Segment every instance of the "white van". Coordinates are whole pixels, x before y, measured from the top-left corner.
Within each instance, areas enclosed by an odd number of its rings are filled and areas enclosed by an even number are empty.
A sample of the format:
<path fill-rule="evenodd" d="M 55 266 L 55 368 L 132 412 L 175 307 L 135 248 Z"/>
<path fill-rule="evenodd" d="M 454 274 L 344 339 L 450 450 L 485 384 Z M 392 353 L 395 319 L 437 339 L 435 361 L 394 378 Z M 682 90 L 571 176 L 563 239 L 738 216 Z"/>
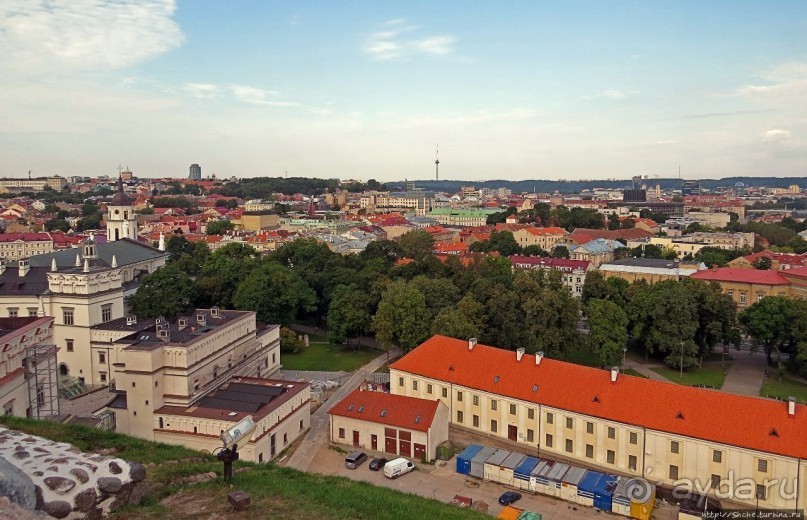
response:
<path fill-rule="evenodd" d="M 405 458 L 398 458 L 386 463 L 384 467 L 384 474 L 387 478 L 394 479 L 415 469 L 414 464 Z"/>

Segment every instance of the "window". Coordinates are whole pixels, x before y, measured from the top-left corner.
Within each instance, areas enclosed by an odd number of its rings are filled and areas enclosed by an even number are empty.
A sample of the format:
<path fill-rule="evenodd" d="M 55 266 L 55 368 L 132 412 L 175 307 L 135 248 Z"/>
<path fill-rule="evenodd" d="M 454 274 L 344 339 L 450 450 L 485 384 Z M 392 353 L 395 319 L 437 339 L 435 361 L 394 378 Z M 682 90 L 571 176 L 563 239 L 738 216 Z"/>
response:
<path fill-rule="evenodd" d="M 286 433 L 284 433 L 283 440 L 284 446 L 288 444 L 288 434 Z"/>
<path fill-rule="evenodd" d="M 304 427 L 304 422 L 305 421 L 301 420 L 299 422 L 299 431 L 303 431 Z"/>
<path fill-rule="evenodd" d="M 716 490 L 718 490 L 720 485 L 721 480 L 722 480 L 720 476 L 715 474 L 712 474 L 710 480 L 710 485 L 711 489 Z"/>
<path fill-rule="evenodd" d="M 679 443 L 676 441 L 671 441 L 670 446 L 670 452 L 674 454 L 678 454 L 679 452 Z"/>
<path fill-rule="evenodd" d="M 132 382 L 131 384 L 132 388 L 135 388 L 136 386 L 136 382 Z"/>
<path fill-rule="evenodd" d="M 516 413 L 516 405 L 514 404 L 510 404 L 509 407 L 509 411 L 510 415 L 515 415 Z"/>
<path fill-rule="evenodd" d="M 479 416 L 477 415 L 473 415 L 473 427 L 478 428 L 479 428 Z"/>
<path fill-rule="evenodd" d="M 74 340 L 72 339 L 66 339 L 66 348 L 67 352 L 74 352 Z"/>
<path fill-rule="evenodd" d="M 757 301 L 759 302 L 760 300 L 761 302 L 764 297 L 764 293 L 759 292 L 757 296 Z"/>
<path fill-rule="evenodd" d="M 415 391 L 419 390 L 418 389 L 418 382 L 417 380 L 413 380 L 412 383 L 412 389 Z"/>
<path fill-rule="evenodd" d="M 722 451 L 717 450 L 713 450 L 713 462 L 717 463 L 721 463 L 722 461 Z"/>
<path fill-rule="evenodd" d="M 106 363 L 106 353 L 103 351 L 99 351 L 99 363 Z"/>
<path fill-rule="evenodd" d="M 530 443 L 534 442 L 534 431 L 531 429 L 527 429 L 527 433 L 526 438 L 527 436 L 527 442 L 531 442 Z"/>
<path fill-rule="evenodd" d="M 497 401 L 498 400 L 492 399 L 490 403 L 491 405 L 491 410 L 496 411 L 497 409 Z"/>
<path fill-rule="evenodd" d="M 402 387 L 404 386 L 404 379 L 403 377 L 399 377 L 399 386 Z"/>
<path fill-rule="evenodd" d="M 463 423 L 464 419 L 464 415 L 463 411 L 459 410 L 457 412 L 457 422 L 459 423 Z"/>
<path fill-rule="evenodd" d="M 442 387 L 442 396 L 443 398 L 447 398 L 448 396 L 448 389 L 444 387 L 443 389 Z"/>
<path fill-rule="evenodd" d="M 106 322 L 111 321 L 112 317 L 112 306 L 111 304 L 101 305 L 101 312 L 102 322 Z"/>
<path fill-rule="evenodd" d="M 565 443 L 565 450 L 566 452 L 571 453 L 573 452 L 573 442 L 571 439 L 567 439 Z"/>
<path fill-rule="evenodd" d="M 492 433 L 497 433 L 498 428 L 497 427 L 498 425 L 496 420 L 491 420 L 491 425 L 490 429 Z"/>
<path fill-rule="evenodd" d="M 345 437 L 345 429 L 343 428 L 339 428 L 338 433 L 340 439 L 344 439 Z"/>
<path fill-rule="evenodd" d="M 546 436 L 545 443 L 546 447 L 551 448 L 553 447 L 553 436 L 550 434 L 546 434 Z"/>
<path fill-rule="evenodd" d="M 433 392 L 433 385 L 431 384 L 427 384 L 427 394 L 432 394 Z"/>
<path fill-rule="evenodd" d="M 273 365 L 276 364 L 276 355 L 274 352 L 272 355 L 272 363 Z"/>
<path fill-rule="evenodd" d="M 463 393 L 460 391 L 458 391 L 457 394 L 457 400 L 458 402 L 462 402 L 463 400 Z"/>
<path fill-rule="evenodd" d="M 759 459 L 758 462 L 758 471 L 761 472 L 766 473 L 768 464 L 767 465 L 767 460 L 763 459 Z"/>
<path fill-rule="evenodd" d="M 588 458 L 593 458 L 594 456 L 594 449 L 593 445 L 587 444 L 586 447 L 586 451 L 585 456 Z"/>
<path fill-rule="evenodd" d="M 637 467 L 637 457 L 633 455 L 629 455 L 628 462 L 628 468 L 631 470 L 635 471 Z"/>
<path fill-rule="evenodd" d="M 608 427 L 608 431 L 607 429 L 609 439 L 615 439 L 615 428 L 613 427 Z"/>
<path fill-rule="evenodd" d="M 567 417 L 566 420 L 566 428 L 568 429 L 572 429 L 573 427 L 573 419 L 569 417 Z"/>
<path fill-rule="evenodd" d="M 37 317 L 37 308 L 29 308 L 31 307 L 27 308 L 28 317 Z"/>
<path fill-rule="evenodd" d="M 733 298 L 734 291 L 732 289 L 728 289 L 730 290 L 727 290 L 727 295 L 732 298 Z"/>
<path fill-rule="evenodd" d="M 145 406 L 149 406 L 149 400 L 145 400 Z"/>
<path fill-rule="evenodd" d="M 99 380 L 102 382 L 106 382 L 107 380 L 107 372 L 99 372 Z"/>
<path fill-rule="evenodd" d="M 614 464 L 615 462 L 615 452 L 612 450 L 607 450 L 607 454 L 606 461 L 609 464 Z"/>
<path fill-rule="evenodd" d="M 634 444 L 634 445 L 638 443 L 638 434 L 635 432 L 630 432 L 629 436 L 629 440 L 630 444 Z"/>
<path fill-rule="evenodd" d="M 473 395 L 473 404 L 474 406 L 478 406 L 479 404 L 479 396 L 477 395 Z"/>
<path fill-rule="evenodd" d="M 66 325 L 73 325 L 74 323 L 74 309 L 72 308 L 63 308 L 63 324 Z"/>
<path fill-rule="evenodd" d="M 10 318 L 14 318 L 18 317 L 18 308 L 8 308 L 8 313 Z"/>
<path fill-rule="evenodd" d="M 740 297 L 739 302 L 740 304 L 744 304 L 747 303 L 747 296 L 746 292 L 740 292 Z"/>
<path fill-rule="evenodd" d="M 672 480 L 678 480 L 679 476 L 678 470 L 678 466 L 673 465 L 669 465 L 669 479 Z"/>
<path fill-rule="evenodd" d="M 553 424 L 554 422 L 554 417 L 553 413 L 548 412 L 546 415 L 546 420 L 547 424 Z"/>
<path fill-rule="evenodd" d="M 756 487 L 756 497 L 761 500 L 766 500 L 767 494 L 767 488 L 762 484 L 757 484 Z"/>
<path fill-rule="evenodd" d="M 528 408 L 528 419 L 530 420 L 534 420 L 535 416 L 535 410 L 531 408 Z"/>
<path fill-rule="evenodd" d="M 586 430 L 587 434 L 593 434 L 594 432 L 594 426 L 593 422 L 587 422 L 586 425 Z M 569 427 L 568 424 L 568 418 L 567 421 L 567 427 Z"/>

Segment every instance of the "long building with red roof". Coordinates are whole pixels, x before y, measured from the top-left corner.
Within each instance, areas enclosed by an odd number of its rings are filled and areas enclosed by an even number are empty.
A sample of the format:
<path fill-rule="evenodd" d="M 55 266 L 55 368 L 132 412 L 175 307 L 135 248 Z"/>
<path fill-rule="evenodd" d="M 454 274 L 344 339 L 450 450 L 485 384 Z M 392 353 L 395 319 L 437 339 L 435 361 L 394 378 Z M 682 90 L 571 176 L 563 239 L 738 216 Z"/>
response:
<path fill-rule="evenodd" d="M 565 458 L 615 474 L 640 476 L 664 485 L 697 484 L 707 489 L 716 476 L 736 483 L 743 478 L 752 492 L 743 494 L 738 485 L 732 499 L 752 506 L 756 503 L 755 492 L 760 492 L 760 508 L 807 509 L 807 405 L 743 396 L 620 374 L 618 368 L 603 370 L 527 354 L 521 349 L 515 352 L 442 336 L 434 336 L 390 366 L 391 392 L 397 395 L 441 400 L 449 409 L 452 427 L 500 440 L 509 439 L 520 451 L 541 456 Z"/>
<path fill-rule="evenodd" d="M 697 272 L 690 277 L 697 279 L 716 282 L 720 285 L 723 292 L 731 297 L 740 309 L 750 306 L 768 296 L 793 296 L 792 282 L 783 276 L 781 271 L 750 269 L 727 267 L 700 271 Z"/>

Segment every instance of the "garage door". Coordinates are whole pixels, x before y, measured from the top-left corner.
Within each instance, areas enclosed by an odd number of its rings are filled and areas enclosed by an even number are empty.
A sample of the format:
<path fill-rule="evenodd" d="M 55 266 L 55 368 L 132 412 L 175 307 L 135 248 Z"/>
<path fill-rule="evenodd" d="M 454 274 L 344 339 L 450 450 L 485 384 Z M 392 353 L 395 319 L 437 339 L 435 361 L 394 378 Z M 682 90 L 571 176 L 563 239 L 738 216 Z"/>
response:
<path fill-rule="evenodd" d="M 411 457 L 411 432 L 408 432 L 401 430 L 398 431 L 399 441 L 399 454 L 407 457 Z"/>
<path fill-rule="evenodd" d="M 389 428 L 385 428 L 385 435 L 384 452 L 391 454 L 397 454 L 397 430 Z"/>
<path fill-rule="evenodd" d="M 414 446 L 414 457 L 417 459 L 424 459 L 426 452 L 426 448 L 424 445 L 415 443 Z"/>

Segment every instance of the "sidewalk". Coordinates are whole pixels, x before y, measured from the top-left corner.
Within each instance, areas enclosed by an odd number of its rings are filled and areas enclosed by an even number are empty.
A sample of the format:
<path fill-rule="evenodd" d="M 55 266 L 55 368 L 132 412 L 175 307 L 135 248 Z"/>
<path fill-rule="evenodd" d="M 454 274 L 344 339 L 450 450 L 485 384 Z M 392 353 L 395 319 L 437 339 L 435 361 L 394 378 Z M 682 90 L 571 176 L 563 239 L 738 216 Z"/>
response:
<path fill-rule="evenodd" d="M 732 353 L 733 360 L 727 372 L 722 391 L 744 395 L 759 397 L 760 391 L 765 377 L 766 363 L 766 358 L 764 352 L 753 353 L 749 351 L 736 351 Z"/>
<path fill-rule="evenodd" d="M 623 365 L 625 369 L 630 368 L 652 380 L 667 382 L 672 382 L 672 381 L 662 376 L 650 368 L 655 367 L 659 367 L 663 365 L 651 365 L 639 363 L 628 358 L 626 358 Z"/>

